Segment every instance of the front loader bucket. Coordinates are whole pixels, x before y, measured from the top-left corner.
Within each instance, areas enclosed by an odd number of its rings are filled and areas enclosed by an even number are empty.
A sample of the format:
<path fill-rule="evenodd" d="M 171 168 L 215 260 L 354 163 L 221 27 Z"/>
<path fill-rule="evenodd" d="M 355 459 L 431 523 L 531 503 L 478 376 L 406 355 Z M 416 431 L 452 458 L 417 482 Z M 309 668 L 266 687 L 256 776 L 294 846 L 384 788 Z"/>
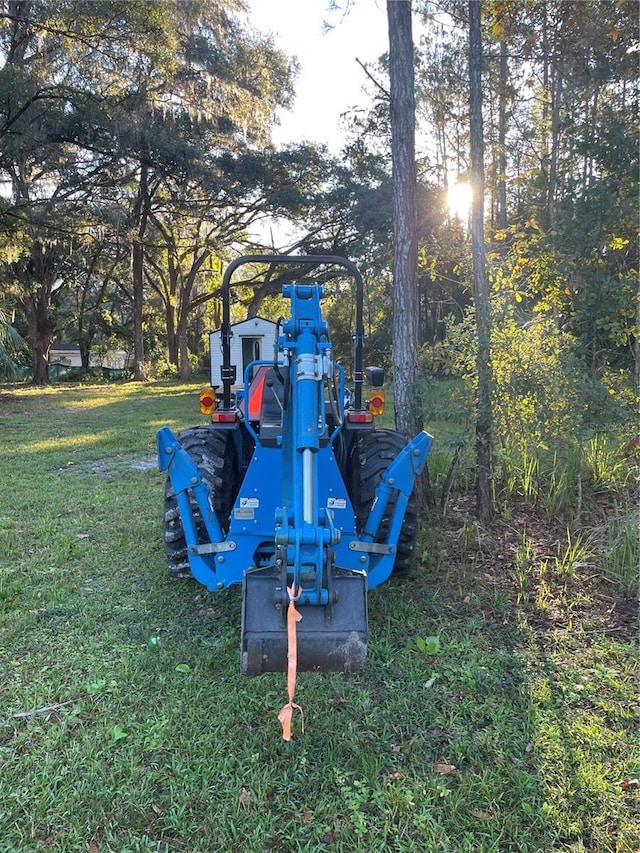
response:
<path fill-rule="evenodd" d="M 331 582 L 335 603 L 328 605 L 295 605 L 302 618 L 297 624 L 297 671 L 338 671 L 355 674 L 361 672 L 365 666 L 367 651 L 367 580 L 364 573 L 339 570 L 333 572 Z M 287 602 L 281 574 L 270 567 L 246 571 L 243 584 L 242 627 L 241 652 L 243 675 L 254 676 L 269 672 L 286 672 L 289 652 L 286 619 Z"/>

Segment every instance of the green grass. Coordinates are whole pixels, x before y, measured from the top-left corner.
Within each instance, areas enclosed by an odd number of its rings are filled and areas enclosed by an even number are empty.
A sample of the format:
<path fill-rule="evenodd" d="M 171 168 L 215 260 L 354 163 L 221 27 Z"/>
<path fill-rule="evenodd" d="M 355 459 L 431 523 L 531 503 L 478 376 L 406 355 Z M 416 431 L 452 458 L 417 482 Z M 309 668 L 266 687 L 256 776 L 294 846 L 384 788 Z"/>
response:
<path fill-rule="evenodd" d="M 391 581 L 370 593 L 370 650 L 367 671 L 359 678 L 310 674 L 299 676 L 297 698 L 305 711 L 306 731 L 283 743 L 277 715 L 287 696 L 283 674 L 244 680 L 239 671 L 240 592 L 210 594 L 193 582 L 171 582 L 166 575 L 161 534 L 162 475 L 154 469 L 155 429 L 167 422 L 174 430 L 198 422 L 196 386 L 132 385 L 0 390 L 0 853 L 123 853 L 309 851 L 391 851 L 632 853 L 639 847 L 640 762 L 635 639 L 632 624 L 589 565 L 593 560 L 566 556 L 567 536 L 558 535 L 555 550 L 534 536 L 529 517 L 485 531 L 454 513 L 424 526 L 422 566 L 411 581 Z"/>

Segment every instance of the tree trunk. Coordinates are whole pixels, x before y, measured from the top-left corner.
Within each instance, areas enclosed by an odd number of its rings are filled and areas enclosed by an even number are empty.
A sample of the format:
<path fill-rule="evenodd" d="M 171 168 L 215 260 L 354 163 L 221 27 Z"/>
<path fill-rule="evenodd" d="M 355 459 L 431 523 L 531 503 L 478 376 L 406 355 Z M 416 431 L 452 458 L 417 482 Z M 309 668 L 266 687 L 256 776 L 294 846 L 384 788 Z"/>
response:
<path fill-rule="evenodd" d="M 247 319 L 258 316 L 264 301 L 268 296 L 280 293 L 282 285 L 279 283 L 274 283 L 270 281 L 266 281 L 253 287 L 252 294 L 247 310 Z"/>
<path fill-rule="evenodd" d="M 177 322 L 176 331 L 178 362 L 178 372 L 179 378 L 183 381 L 189 381 L 191 374 L 191 369 L 189 361 L 188 340 L 189 316 L 190 296 L 193 284 L 193 279 L 188 276 L 186 281 L 181 289 Z"/>
<path fill-rule="evenodd" d="M 475 300 L 477 335 L 477 376 L 478 382 L 476 428 L 476 455 L 477 463 L 476 510 L 480 519 L 489 520 L 492 515 L 491 474 L 492 417 L 491 402 L 490 336 L 491 326 L 489 292 L 485 266 L 484 223 L 484 149 L 482 107 L 482 75 L 481 0 L 469 0 L 469 46 L 471 173 L 472 195 L 471 220 L 474 292 Z"/>
<path fill-rule="evenodd" d="M 46 243 L 39 239 L 34 239 L 31 249 L 30 264 L 13 266 L 21 287 L 20 306 L 24 312 L 29 330 L 29 342 L 32 356 L 33 384 L 40 386 L 49 384 L 48 359 L 50 346 L 56 331 L 56 318 L 50 309 L 55 280 L 55 276 L 48 267 Z"/>
<path fill-rule="evenodd" d="M 637 334 L 631 337 L 631 345 L 634 363 L 634 384 L 636 399 L 640 399 L 640 335 Z M 636 327 L 640 329 L 640 301 L 638 301 L 636 309 Z"/>
<path fill-rule="evenodd" d="M 406 436 L 421 428 L 421 418 L 414 401 L 419 370 L 418 352 L 419 306 L 417 280 L 417 238 L 414 75 L 411 4 L 408 0 L 387 0 L 389 40 L 390 105 L 391 117 L 394 240 L 393 247 L 393 306 L 392 339 L 396 428 Z"/>
<path fill-rule="evenodd" d="M 187 316 L 180 318 L 178 323 L 176 339 L 177 339 L 178 359 L 178 372 L 180 380 L 187 381 L 191 378 L 191 367 L 189 361 Z"/>
<path fill-rule="evenodd" d="M 179 270 L 171 251 L 168 255 L 167 272 L 167 287 L 165 292 L 158 291 L 162 297 L 165 305 L 165 313 L 167 334 L 168 362 L 178 368 L 179 364 L 178 327 L 180 312 L 178 307 L 179 303 Z"/>
<path fill-rule="evenodd" d="M 508 66 L 507 43 L 503 38 L 500 43 L 499 86 L 498 143 L 498 166 L 497 195 L 497 228 L 505 232 L 507 228 L 507 188 L 506 179 L 507 165 L 506 142 L 507 127 L 508 79 Z M 506 241 L 503 246 L 506 248 Z"/>
<path fill-rule="evenodd" d="M 555 207 L 557 191 L 560 148 L 560 117 L 563 89 L 563 72 L 561 66 L 556 69 L 552 95 L 551 132 L 551 145 L 546 206 L 547 225 L 550 230 L 554 230 L 556 224 Z"/>
<path fill-rule="evenodd" d="M 136 231 L 132 247 L 132 274 L 133 308 L 134 364 L 134 379 L 142 382 L 148 378 L 145 363 L 143 328 L 144 282 L 144 239 L 150 208 L 150 200 L 148 182 L 148 164 L 141 160 L 138 194 L 134 208 L 134 220 Z"/>
<path fill-rule="evenodd" d="M 41 290 L 36 290 L 35 293 L 27 295 L 21 302 L 21 306 L 27 319 L 33 371 L 33 385 L 42 386 L 49 384 L 48 365 L 49 350 L 55 333 L 53 317 L 49 312 L 46 304 L 47 300 L 43 299 Z"/>
<path fill-rule="evenodd" d="M 165 303 L 165 323 L 167 331 L 167 346 L 169 363 L 177 367 L 178 363 L 178 347 L 176 329 L 176 314 L 175 307 L 171 301 L 167 300 Z"/>

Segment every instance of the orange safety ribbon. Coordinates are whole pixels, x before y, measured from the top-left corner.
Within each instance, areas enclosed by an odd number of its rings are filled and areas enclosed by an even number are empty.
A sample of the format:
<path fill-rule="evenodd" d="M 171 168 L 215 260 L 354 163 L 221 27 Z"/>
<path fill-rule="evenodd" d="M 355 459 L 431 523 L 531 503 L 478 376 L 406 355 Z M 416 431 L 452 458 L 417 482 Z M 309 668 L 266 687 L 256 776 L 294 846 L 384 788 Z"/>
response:
<path fill-rule="evenodd" d="M 300 596 L 302 589 L 295 595 L 295 584 L 287 588 L 289 596 L 289 602 L 287 616 L 287 629 L 288 649 L 287 658 L 288 662 L 287 673 L 287 682 L 289 701 L 279 712 L 278 718 L 282 726 L 284 741 L 291 741 L 291 726 L 294 708 L 300 711 L 302 732 L 304 732 L 304 716 L 302 708 L 294 702 L 297 668 L 297 622 L 302 619 L 302 615 L 295 609 L 295 602 Z"/>

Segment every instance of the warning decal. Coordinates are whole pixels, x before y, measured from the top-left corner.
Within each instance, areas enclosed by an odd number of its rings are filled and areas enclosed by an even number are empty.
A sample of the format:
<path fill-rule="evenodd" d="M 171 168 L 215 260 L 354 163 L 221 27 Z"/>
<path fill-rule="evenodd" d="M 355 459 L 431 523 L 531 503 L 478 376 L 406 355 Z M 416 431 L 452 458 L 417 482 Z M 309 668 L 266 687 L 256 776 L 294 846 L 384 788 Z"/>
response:
<path fill-rule="evenodd" d="M 342 498 L 333 498 L 329 497 L 327 503 L 327 507 L 330 509 L 346 509 L 347 504 L 346 499 Z"/>

